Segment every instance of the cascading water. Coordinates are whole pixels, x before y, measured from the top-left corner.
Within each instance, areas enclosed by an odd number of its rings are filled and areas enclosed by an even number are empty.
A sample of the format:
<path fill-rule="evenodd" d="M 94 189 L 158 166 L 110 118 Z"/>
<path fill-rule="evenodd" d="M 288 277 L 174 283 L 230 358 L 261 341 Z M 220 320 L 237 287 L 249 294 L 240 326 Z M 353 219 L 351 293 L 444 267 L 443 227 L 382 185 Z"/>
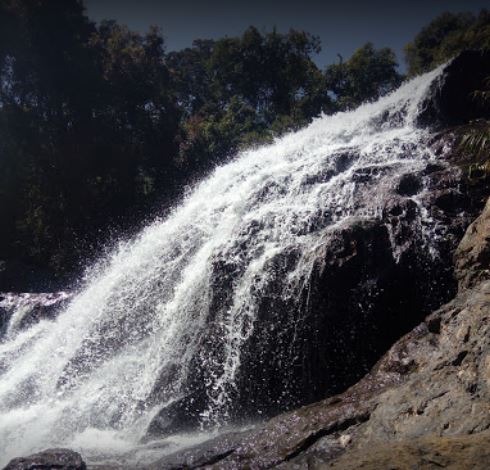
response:
<path fill-rule="evenodd" d="M 426 143 L 429 133 L 414 124 L 421 104 L 440 69 L 403 85 L 398 91 L 372 104 L 365 104 L 355 111 L 319 118 L 307 128 L 277 140 L 274 144 L 240 154 L 234 161 L 219 168 L 191 192 L 166 220 L 156 220 L 134 239 L 120 244 L 113 253 L 89 271 L 85 285 L 54 320 L 42 320 L 25 330 L 10 329 L 0 344 L 0 466 L 13 457 L 57 445 L 79 450 L 86 456 L 123 453 L 138 446 L 158 411 L 192 395 L 197 381 L 203 393 L 197 398 L 201 425 L 227 423 L 239 388 L 236 381 L 241 372 L 242 348 L 261 326 L 256 322 L 263 296 L 274 297 L 285 305 L 303 296 L 318 250 L 327 232 L 354 219 L 379 219 L 384 201 L 400 177 L 424 167 L 434 157 Z M 432 222 L 421 206 L 419 217 L 421 230 L 430 231 Z M 379 169 L 368 182 L 360 182 L 360 173 Z M 299 321 L 300 307 L 288 321 Z M 281 266 L 276 261 L 293 252 Z"/>

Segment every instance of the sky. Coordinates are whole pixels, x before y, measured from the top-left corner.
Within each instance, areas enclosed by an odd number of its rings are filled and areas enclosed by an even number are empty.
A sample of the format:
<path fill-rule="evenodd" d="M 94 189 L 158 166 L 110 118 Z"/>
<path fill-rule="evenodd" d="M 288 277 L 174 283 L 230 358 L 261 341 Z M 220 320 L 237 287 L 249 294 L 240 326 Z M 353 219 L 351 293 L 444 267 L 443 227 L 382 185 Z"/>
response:
<path fill-rule="evenodd" d="M 85 0 L 88 17 L 94 20 L 113 19 L 128 25 L 133 30 L 144 32 L 153 24 L 160 27 L 165 38 L 168 50 L 177 50 L 191 46 L 194 39 L 216 38 L 239 35 L 252 24 L 262 31 L 271 31 L 274 27 L 282 33 L 291 28 L 302 29 L 320 37 L 323 51 L 314 58 L 317 64 L 322 67 L 338 60 L 336 54 L 340 54 L 346 59 L 359 47 L 370 40 L 377 47 L 391 47 L 396 51 L 402 72 L 405 68 L 403 61 L 403 46 L 413 38 L 421 28 L 437 15 L 445 11 L 469 11 L 476 12 L 490 5 L 488 0 L 363 0 L 340 0 L 336 1 L 320 0 L 172 0 Z"/>

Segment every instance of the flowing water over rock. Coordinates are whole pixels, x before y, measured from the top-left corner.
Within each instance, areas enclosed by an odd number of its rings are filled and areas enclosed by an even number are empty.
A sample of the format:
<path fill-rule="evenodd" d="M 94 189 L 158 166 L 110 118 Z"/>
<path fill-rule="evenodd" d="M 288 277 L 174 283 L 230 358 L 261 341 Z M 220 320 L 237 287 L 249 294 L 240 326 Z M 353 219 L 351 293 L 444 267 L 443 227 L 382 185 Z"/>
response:
<path fill-rule="evenodd" d="M 363 238 L 345 230 L 354 227 L 371 236 L 366 253 L 373 257 L 380 256 L 374 245 L 385 238 L 390 248 L 382 254 L 394 267 L 402 260 L 408 244 L 396 224 L 385 222 L 387 211 L 393 216 L 410 214 L 411 240 L 431 259 L 436 260 L 446 235 L 444 227 L 429 210 L 427 197 L 430 165 L 443 165 L 429 147 L 430 131 L 417 127 L 416 120 L 431 84 L 441 71 L 437 70 L 408 83 L 392 95 L 348 113 L 319 118 L 307 128 L 277 140 L 274 144 L 240 154 L 234 161 L 219 168 L 192 191 L 167 219 L 154 221 L 135 239 L 120 243 L 109 256 L 88 272 L 86 283 L 54 319 L 43 318 L 25 330 L 6 325 L 9 332 L 0 343 L 0 466 L 13 457 L 56 446 L 71 447 L 89 457 L 124 453 L 133 448 L 151 449 L 150 437 L 193 426 L 204 434 L 168 438 L 171 448 L 201 439 L 217 426 L 270 413 L 315 398 L 336 377 L 330 370 L 317 384 L 303 368 L 309 339 L 328 336 L 328 315 L 319 336 L 305 319 L 311 308 L 311 278 L 330 269 L 328 259 L 350 259 L 345 247 L 358 246 Z M 369 310 L 373 279 L 364 278 L 365 285 L 359 299 L 352 294 L 361 311 Z M 301 396 L 306 384 L 319 388 L 310 398 Z"/>
<path fill-rule="evenodd" d="M 48 318 L 56 315 L 57 311 L 71 298 L 71 294 L 63 291 L 54 293 L 24 293 L 20 294 L 12 293 L 8 293 L 0 294 L 0 337 L 4 335 L 11 337 L 15 335 L 20 329 L 25 328 L 38 321 L 42 318 Z"/>

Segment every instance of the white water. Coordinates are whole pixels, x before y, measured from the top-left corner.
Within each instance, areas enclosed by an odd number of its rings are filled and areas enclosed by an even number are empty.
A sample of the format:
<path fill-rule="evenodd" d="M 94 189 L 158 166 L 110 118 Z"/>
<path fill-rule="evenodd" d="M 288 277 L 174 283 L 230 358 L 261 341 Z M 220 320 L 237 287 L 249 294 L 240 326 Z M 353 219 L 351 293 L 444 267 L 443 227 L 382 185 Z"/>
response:
<path fill-rule="evenodd" d="M 440 71 L 435 71 L 404 85 L 400 90 L 376 103 L 364 105 L 355 111 L 318 119 L 306 129 L 279 139 L 274 144 L 240 154 L 234 161 L 217 169 L 212 175 L 201 183 L 166 220 L 156 220 L 132 241 L 122 243 L 90 272 L 85 286 L 54 321 L 43 320 L 30 328 L 10 334 L 0 343 L 0 467 L 11 458 L 56 445 L 80 450 L 85 457 L 123 454 L 138 446 L 152 418 L 158 411 L 149 398 L 157 387 L 163 403 L 171 403 L 183 395 L 191 358 L 196 354 L 209 316 L 214 264 L 221 261 L 235 267 L 231 300 L 223 311 L 213 312 L 221 325 L 224 356 L 220 365 L 203 356 L 202 367 L 208 368 L 208 405 L 201 415 L 204 423 L 226 422 L 230 395 L 240 363 L 240 346 L 254 333 L 257 302 L 273 273 L 270 260 L 294 246 L 303 255 L 284 277 L 282 296 L 296 296 L 310 273 L 316 251 L 327 231 L 358 217 L 376 218 L 401 175 L 423 168 L 433 156 L 424 143 L 429 133 L 416 127 L 414 121 L 427 88 Z M 353 174 L 368 167 L 378 167 L 382 170 L 368 183 L 354 181 Z M 349 160 L 341 163 L 342 154 L 351 153 Z M 423 225 L 426 231 L 431 222 L 428 216 Z"/>

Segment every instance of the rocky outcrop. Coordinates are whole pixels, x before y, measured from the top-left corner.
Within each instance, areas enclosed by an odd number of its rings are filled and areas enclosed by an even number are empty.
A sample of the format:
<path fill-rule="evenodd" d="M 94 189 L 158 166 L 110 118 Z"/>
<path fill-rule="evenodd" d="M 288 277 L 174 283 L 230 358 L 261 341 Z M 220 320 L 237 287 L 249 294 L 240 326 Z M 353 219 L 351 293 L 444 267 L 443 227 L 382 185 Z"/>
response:
<path fill-rule="evenodd" d="M 385 469 L 410 470 L 414 469 L 423 470 L 437 470 L 442 468 L 450 470 L 487 470 L 490 459 L 490 431 L 472 435 L 440 437 L 432 435 L 416 439 L 409 439 L 399 442 L 381 443 L 368 452 L 364 449 L 347 453 L 342 457 L 324 468 L 335 470 L 357 469 L 362 470 L 381 470 Z"/>
<path fill-rule="evenodd" d="M 471 96 L 471 92 L 484 86 L 484 78 L 490 74 L 490 54 L 478 51 L 467 51 L 455 58 L 435 82 L 419 117 L 420 123 L 440 132 L 427 142 L 428 154 L 436 155 L 437 159 L 428 158 L 425 166 L 411 173 L 400 175 L 394 165 L 367 165 L 353 171 L 354 193 L 374 197 L 366 188 L 388 175 L 393 184 L 383 196 L 379 214 L 348 221 L 341 226 L 324 222 L 336 214 L 319 211 L 318 216 L 306 230 L 322 232 L 323 238 L 312 257 L 316 259 L 309 279 L 304 280 L 305 289 L 288 298 L 284 290 L 284 278 L 302 255 L 292 247 L 289 253 L 282 253 L 266 267 L 271 279 L 261 298 L 255 323 L 260 325 L 240 348 L 240 370 L 229 393 L 227 416 L 234 422 L 246 416 L 258 419 L 313 402 L 346 389 L 362 378 L 394 342 L 413 328 L 429 314 L 456 294 L 457 284 L 453 274 L 452 256 L 468 225 L 478 215 L 488 194 L 486 184 L 469 181 L 459 159 L 457 126 L 477 117 L 487 117 L 488 109 L 477 106 Z M 219 338 L 223 336 L 221 317 L 216 314 L 216 321 L 211 320 L 199 346 L 201 352 L 194 359 L 182 399 L 161 410 L 149 427 L 148 438 L 194 428 L 205 411 L 209 393 L 205 384 L 212 383 L 215 372 L 201 362 L 201 357 L 210 358 L 217 364 L 221 364 L 226 352 Z M 215 262 L 210 292 L 212 311 L 225 312 L 233 300 L 233 288 L 239 268 L 234 259 L 226 254 Z M 328 180 L 348 168 L 356 157 L 351 149 L 331 156 L 337 165 L 318 177 Z M 406 146 L 407 157 L 415 149 Z"/>
<path fill-rule="evenodd" d="M 490 200 L 489 200 L 481 216 L 470 225 L 456 252 L 455 275 L 459 282 L 460 289 L 466 289 L 474 286 L 483 280 L 490 278 Z"/>
<path fill-rule="evenodd" d="M 79 454 L 73 451 L 66 449 L 50 449 L 27 457 L 15 458 L 6 466 L 4 470 L 86 470 L 87 467 Z"/>
<path fill-rule="evenodd" d="M 481 216 L 470 226 L 455 255 L 456 275 L 460 279 L 459 292 L 455 298 L 432 314 L 394 345 L 362 380 L 342 394 L 279 416 L 251 431 L 224 436 L 192 449 L 164 458 L 150 468 L 157 469 L 210 467 L 220 469 L 254 468 L 329 469 L 373 469 L 450 468 L 457 469 L 486 468 L 490 438 L 490 281 L 478 276 L 467 276 L 462 273 L 478 273 L 485 265 L 482 257 L 475 254 L 487 252 L 490 247 L 490 228 L 487 223 L 490 216 L 490 201 Z"/>
<path fill-rule="evenodd" d="M 487 439 L 490 426 L 488 379 L 490 330 L 486 325 L 490 311 L 490 281 L 486 281 L 490 246 L 489 207 L 467 232 L 456 253 L 454 274 L 452 256 L 470 221 L 482 208 L 489 189 L 485 181 L 470 181 L 458 162 L 457 128 L 449 127 L 488 114 L 471 102 L 470 91 L 480 88 L 486 75 L 490 75 L 489 55 L 470 51 L 456 58 L 447 68 L 442 78 L 434 87 L 419 120 L 423 124 L 444 130 L 429 143 L 432 151 L 440 157 L 437 163 L 430 161 L 418 172 L 401 177 L 384 207 L 381 220 L 356 221 L 327 233 L 309 282 L 306 315 L 300 329 L 284 312 L 293 310 L 283 305 L 281 317 L 273 315 L 281 311 L 272 299 L 265 299 L 260 321 L 262 333 L 244 349 L 243 360 L 247 370 L 262 372 L 251 375 L 265 378 L 243 395 L 253 409 L 256 405 L 255 396 L 264 395 L 259 386 L 276 398 L 282 390 L 296 397 L 304 403 L 348 389 L 343 393 L 278 416 L 252 430 L 225 435 L 198 446 L 163 458 L 149 468 L 155 469 L 188 468 L 251 469 L 274 468 L 364 468 L 434 468 L 442 466 L 457 468 L 478 468 L 486 454 L 484 450 L 474 451 Z M 277 322 L 293 325 L 295 338 L 302 351 L 292 350 L 287 328 L 282 330 L 280 341 L 274 332 L 272 342 L 267 336 Z M 274 362 L 287 358 L 288 354 L 309 360 L 295 364 L 281 376 L 272 372 L 282 369 Z M 390 168 L 367 168 L 355 176 L 362 185 Z M 436 222 L 434 233 L 425 233 L 419 206 L 430 207 L 429 217 Z M 260 346 L 273 344 L 274 350 L 262 351 Z"/>
<path fill-rule="evenodd" d="M 457 290 L 451 258 L 467 226 L 483 206 L 477 188 L 465 188 L 465 175 L 457 166 L 444 162 L 453 143 L 452 135 L 442 134 L 429 145 L 442 156 L 439 163 L 428 161 L 425 167 L 414 173 L 398 177 L 384 206 L 380 208 L 382 217 L 351 219 L 347 223 L 324 230 L 324 238 L 312 255 L 315 260 L 306 288 L 292 300 L 282 294 L 283 277 L 288 265 L 296 262 L 298 254 L 294 252 L 276 259 L 271 269 L 277 276 L 262 299 L 256 322 L 260 326 L 241 348 L 241 370 L 233 393 L 233 406 L 229 411 L 232 421 L 245 416 L 257 418 L 271 417 L 282 411 L 311 403 L 344 390 L 361 379 L 394 342 L 417 325 L 429 313 L 452 298 Z M 215 357 L 218 364 L 222 359 L 221 322 L 209 323 L 208 331 L 202 338 L 203 353 L 196 356 L 188 388 L 192 393 L 162 409 L 149 426 L 147 440 L 197 427 L 206 403 L 205 384 L 211 381 L 204 375 L 207 369 L 199 361 L 200 357 Z M 211 290 L 217 303 L 226 304 L 233 281 L 233 267 L 223 263 L 216 268 L 216 283 Z M 392 168 L 377 168 L 358 173 L 364 183 Z M 426 233 L 427 217 L 431 218 L 430 225 L 436 227 L 434 233 Z M 421 207 L 431 207 L 430 214 L 423 214 Z"/>

